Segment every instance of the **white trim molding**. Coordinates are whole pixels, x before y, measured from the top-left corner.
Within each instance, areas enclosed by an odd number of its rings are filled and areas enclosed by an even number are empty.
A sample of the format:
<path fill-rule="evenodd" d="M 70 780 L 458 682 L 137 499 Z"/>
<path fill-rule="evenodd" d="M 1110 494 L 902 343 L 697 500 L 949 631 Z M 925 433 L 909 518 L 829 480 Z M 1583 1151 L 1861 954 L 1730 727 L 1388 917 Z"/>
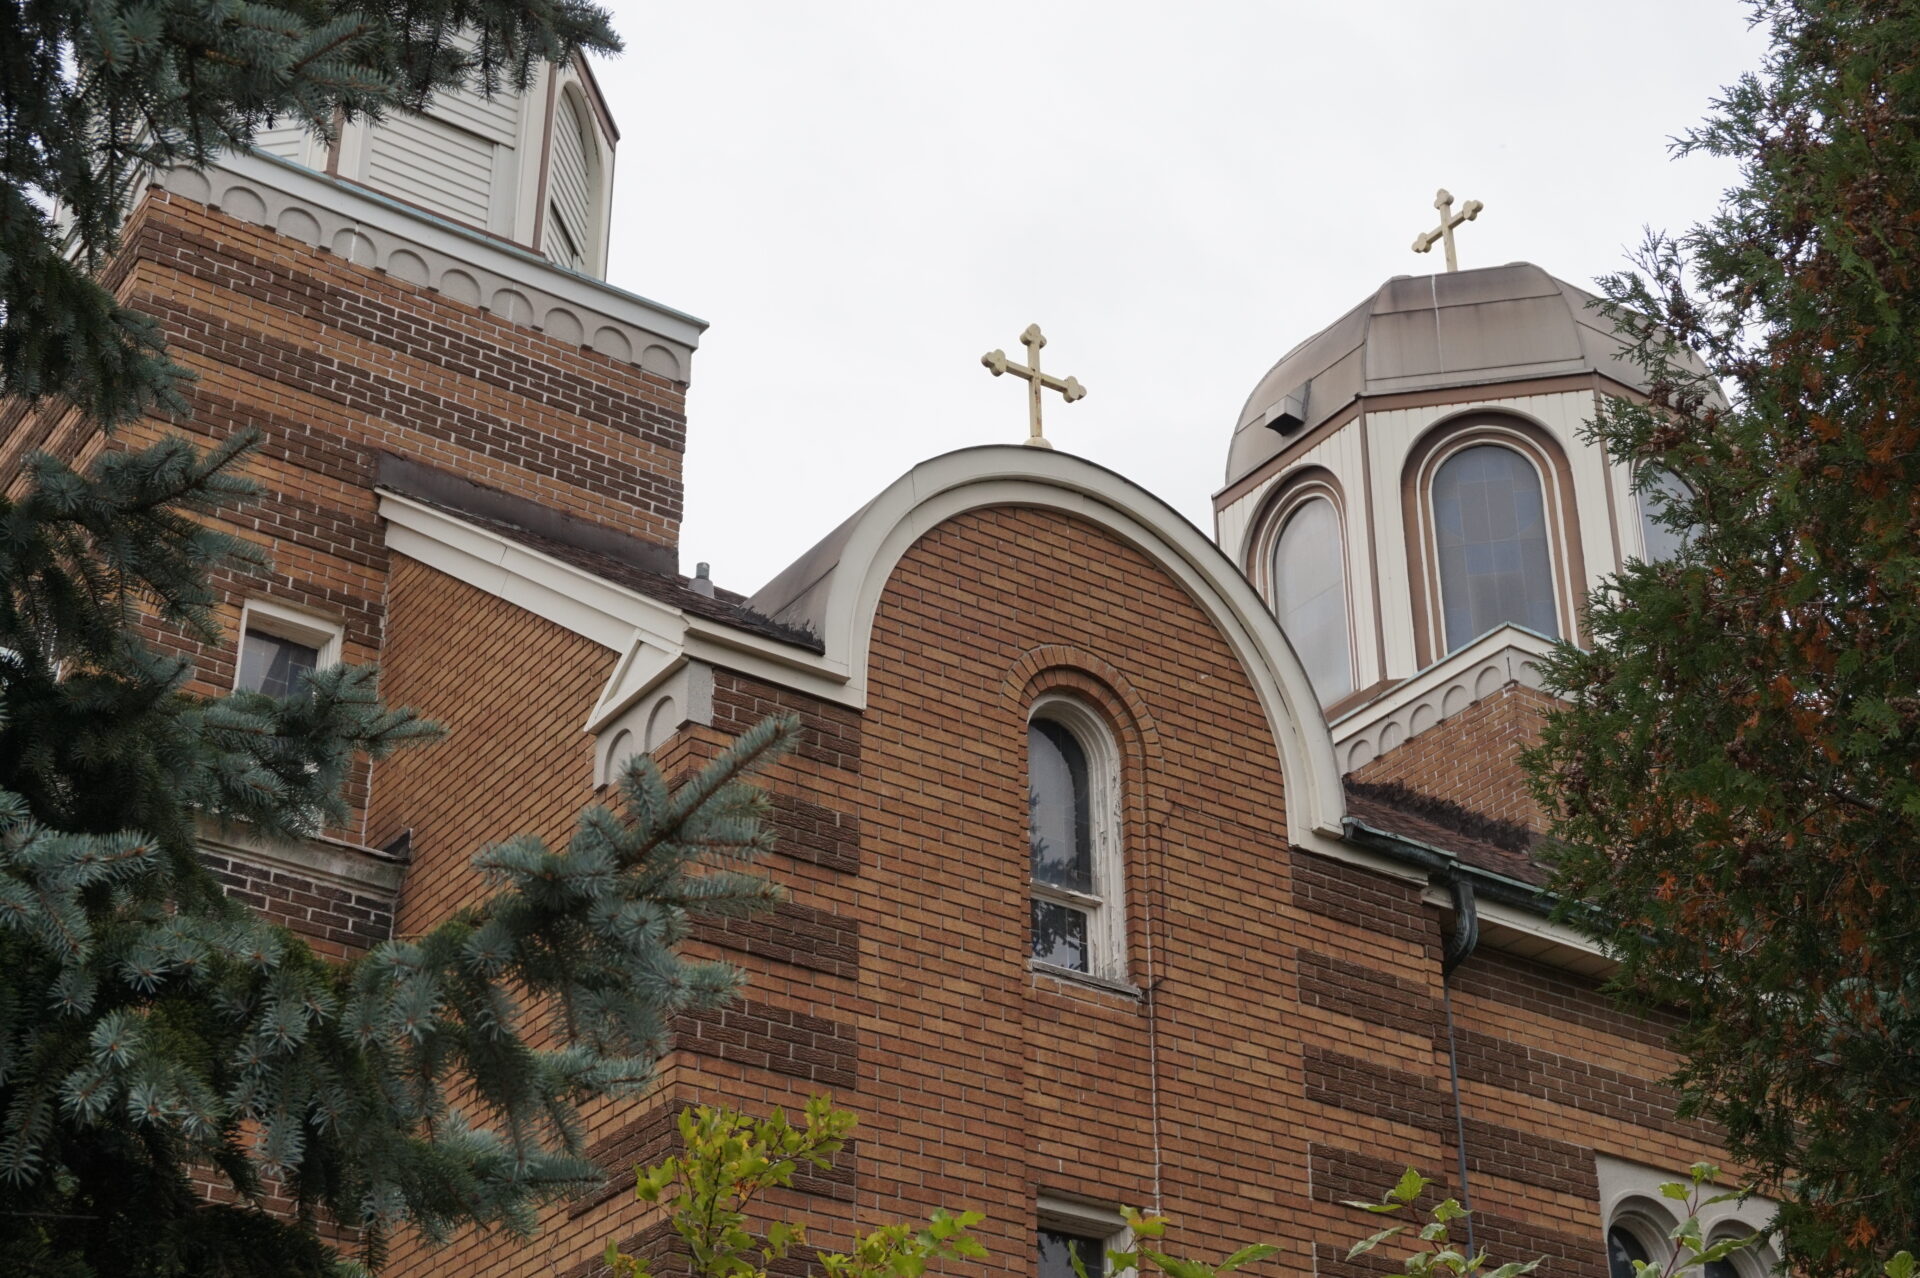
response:
<path fill-rule="evenodd" d="M 1672 1253 L 1671 1230 L 1683 1221 L 1682 1204 L 1661 1194 L 1660 1184 L 1672 1182 L 1687 1183 L 1690 1175 L 1684 1168 L 1666 1171 L 1599 1152 L 1596 1161 L 1602 1234 L 1598 1245 L 1606 1252 L 1606 1234 L 1616 1226 L 1624 1228 L 1646 1247 L 1655 1265 L 1663 1265 Z M 1764 1231 L 1779 1211 L 1776 1201 L 1758 1196 L 1706 1205 L 1699 1212 L 1702 1236 L 1713 1243 L 1729 1237 L 1743 1237 Z M 1778 1266 L 1778 1253 L 1764 1242 L 1728 1258 L 1742 1278 L 1767 1278 Z"/>
<path fill-rule="evenodd" d="M 226 153 L 205 170 L 173 169 L 154 174 L 153 184 L 224 213 L 466 303 L 677 382 L 689 382 L 692 354 L 707 323 L 694 317 L 564 268 L 524 249 L 409 206 L 359 186 L 331 179 L 303 166 L 255 151 Z"/>
<path fill-rule="evenodd" d="M 1330 729 L 1341 772 L 1350 773 L 1508 685 L 1517 684 L 1536 689 L 1542 686 L 1537 663 L 1554 649 L 1554 641 L 1510 622 L 1498 627 L 1338 719 Z"/>

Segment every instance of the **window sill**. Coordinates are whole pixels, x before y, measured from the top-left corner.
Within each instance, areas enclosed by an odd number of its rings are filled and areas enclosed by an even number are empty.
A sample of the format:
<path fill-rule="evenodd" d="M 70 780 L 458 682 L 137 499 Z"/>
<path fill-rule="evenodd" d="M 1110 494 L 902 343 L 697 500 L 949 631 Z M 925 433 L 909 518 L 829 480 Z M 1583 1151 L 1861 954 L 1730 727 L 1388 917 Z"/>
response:
<path fill-rule="evenodd" d="M 1136 1000 L 1144 999 L 1144 990 L 1127 981 L 1098 976 L 1088 973 L 1051 964 L 1030 958 L 1029 967 L 1033 973 L 1066 983 L 1074 984 Z"/>

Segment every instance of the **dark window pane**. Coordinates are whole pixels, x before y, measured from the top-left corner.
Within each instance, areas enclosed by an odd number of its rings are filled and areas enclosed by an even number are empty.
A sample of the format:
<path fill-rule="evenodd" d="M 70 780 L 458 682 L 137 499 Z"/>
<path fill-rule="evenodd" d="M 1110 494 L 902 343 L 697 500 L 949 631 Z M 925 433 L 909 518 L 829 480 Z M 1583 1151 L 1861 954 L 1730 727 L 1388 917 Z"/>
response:
<path fill-rule="evenodd" d="M 1305 667 L 1316 692 L 1323 702 L 1334 700 L 1352 690 L 1349 626 L 1339 517 L 1331 501 L 1316 499 L 1304 503 L 1287 520 L 1276 545 L 1274 571 L 1274 609 L 1277 620 Z"/>
<path fill-rule="evenodd" d="M 1703 1278 L 1740 1278 L 1739 1271 L 1732 1261 L 1727 1259 L 1720 1259 L 1707 1262 L 1703 1267 Z"/>
<path fill-rule="evenodd" d="M 1432 497 L 1446 640 L 1450 652 L 1500 624 L 1513 622 L 1553 638 L 1559 638 L 1544 499 L 1538 474 L 1526 459 L 1511 449 L 1495 445 L 1477 445 L 1461 450 L 1442 465 L 1433 480 Z"/>
<path fill-rule="evenodd" d="M 302 678 L 317 668 L 319 653 L 317 648 L 249 628 L 243 637 L 238 685 L 240 690 L 262 692 L 275 696 L 287 696 L 299 690 Z"/>
<path fill-rule="evenodd" d="M 1610 1278 L 1635 1278 L 1636 1272 L 1633 1262 L 1651 1263 L 1651 1255 L 1636 1235 L 1617 1224 L 1608 1230 L 1607 1237 Z"/>
<path fill-rule="evenodd" d="M 1086 912 L 1054 902 L 1036 898 L 1032 902 L 1032 958 L 1059 967 L 1082 972 L 1089 971 L 1087 923 Z"/>
<path fill-rule="evenodd" d="M 1041 1228 L 1039 1235 L 1037 1278 L 1076 1278 L 1071 1258 L 1077 1255 L 1088 1278 L 1098 1278 L 1104 1271 L 1104 1240 L 1077 1236 Z"/>
<path fill-rule="evenodd" d="M 1090 895 L 1094 892 L 1091 849 L 1089 776 L 1087 757 L 1079 742 L 1062 725 L 1043 719 L 1030 722 L 1030 847 L 1033 879 L 1038 882 Z"/>

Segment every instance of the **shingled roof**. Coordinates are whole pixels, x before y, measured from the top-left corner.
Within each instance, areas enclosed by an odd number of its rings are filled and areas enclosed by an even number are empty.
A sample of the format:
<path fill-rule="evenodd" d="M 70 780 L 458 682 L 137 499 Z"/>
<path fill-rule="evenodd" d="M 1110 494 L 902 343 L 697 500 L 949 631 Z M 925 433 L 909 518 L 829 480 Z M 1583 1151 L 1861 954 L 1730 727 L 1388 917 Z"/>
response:
<path fill-rule="evenodd" d="M 1373 829 L 1450 854 L 1466 865 L 1537 887 L 1546 885 L 1548 870 L 1532 855 L 1536 837 L 1529 827 L 1482 814 L 1450 801 L 1423 794 L 1398 783 L 1366 782 L 1345 778 L 1347 816 Z"/>

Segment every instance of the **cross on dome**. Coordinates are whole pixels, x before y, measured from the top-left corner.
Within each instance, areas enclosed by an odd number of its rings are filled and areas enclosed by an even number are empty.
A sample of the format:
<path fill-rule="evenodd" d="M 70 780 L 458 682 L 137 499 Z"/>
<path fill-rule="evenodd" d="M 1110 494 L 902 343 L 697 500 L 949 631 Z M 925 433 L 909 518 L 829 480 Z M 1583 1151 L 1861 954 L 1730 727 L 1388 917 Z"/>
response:
<path fill-rule="evenodd" d="M 997 377 L 1010 372 L 1029 383 L 1030 435 L 1024 444 L 1044 448 L 1053 447 L 1042 434 L 1042 413 L 1041 392 L 1044 387 L 1061 393 L 1065 402 L 1071 403 L 1086 396 L 1086 389 L 1072 376 L 1062 379 L 1041 372 L 1039 351 L 1047 341 L 1037 324 L 1029 324 L 1020 339 L 1028 351 L 1028 365 L 1023 365 L 1010 361 L 1003 350 L 997 349 L 984 354 L 980 362 Z"/>
<path fill-rule="evenodd" d="M 1454 228 L 1466 222 L 1475 220 L 1485 206 L 1478 199 L 1466 201 L 1458 215 L 1452 212 L 1453 197 L 1446 189 L 1442 188 L 1437 191 L 1433 207 L 1441 213 L 1441 224 L 1433 230 L 1417 235 L 1412 244 L 1413 252 L 1427 253 L 1436 241 L 1443 243 L 1447 272 L 1459 270 L 1454 238 Z"/>

